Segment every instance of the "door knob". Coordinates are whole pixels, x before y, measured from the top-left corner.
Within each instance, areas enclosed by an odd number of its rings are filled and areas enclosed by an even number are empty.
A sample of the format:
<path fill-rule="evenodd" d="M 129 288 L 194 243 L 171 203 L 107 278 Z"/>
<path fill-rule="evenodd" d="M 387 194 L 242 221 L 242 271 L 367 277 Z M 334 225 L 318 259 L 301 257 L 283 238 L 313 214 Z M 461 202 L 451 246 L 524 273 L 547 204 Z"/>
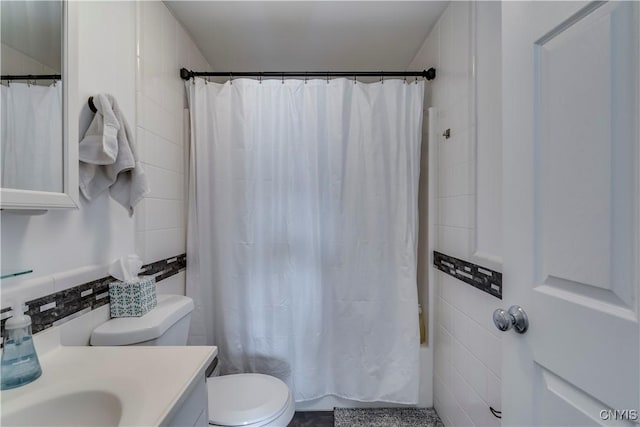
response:
<path fill-rule="evenodd" d="M 493 314 L 493 320 L 496 327 L 501 331 L 506 331 L 512 328 L 514 328 L 517 333 L 525 333 L 529 325 L 528 318 L 525 311 L 519 306 L 513 305 L 506 311 L 502 309 L 496 309 Z"/>

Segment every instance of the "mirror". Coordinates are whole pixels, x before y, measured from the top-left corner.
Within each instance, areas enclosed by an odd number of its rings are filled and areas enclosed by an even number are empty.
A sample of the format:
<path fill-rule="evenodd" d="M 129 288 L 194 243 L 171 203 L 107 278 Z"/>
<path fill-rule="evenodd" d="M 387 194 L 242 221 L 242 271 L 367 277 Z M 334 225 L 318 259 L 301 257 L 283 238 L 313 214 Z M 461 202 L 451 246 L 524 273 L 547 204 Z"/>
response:
<path fill-rule="evenodd" d="M 36 1 L 0 1 L 1 30 L 0 35 L 1 105 L 0 114 L 0 182 L 2 190 L 1 209 L 42 209 L 77 207 L 77 148 L 69 144 L 72 125 L 68 126 L 69 113 L 68 108 L 70 75 L 69 58 L 69 3 L 58 0 Z"/>

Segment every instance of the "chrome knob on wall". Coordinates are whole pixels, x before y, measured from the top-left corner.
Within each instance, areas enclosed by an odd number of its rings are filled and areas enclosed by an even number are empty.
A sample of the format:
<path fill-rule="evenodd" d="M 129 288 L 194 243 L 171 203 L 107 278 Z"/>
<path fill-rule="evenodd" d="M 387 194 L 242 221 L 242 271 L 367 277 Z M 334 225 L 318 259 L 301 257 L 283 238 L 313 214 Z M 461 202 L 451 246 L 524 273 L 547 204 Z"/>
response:
<path fill-rule="evenodd" d="M 527 331 L 529 324 L 528 318 L 525 311 L 519 306 L 513 305 L 506 311 L 502 309 L 496 309 L 493 314 L 493 320 L 496 327 L 501 331 L 507 331 L 513 328 L 516 332 L 521 334 Z"/>

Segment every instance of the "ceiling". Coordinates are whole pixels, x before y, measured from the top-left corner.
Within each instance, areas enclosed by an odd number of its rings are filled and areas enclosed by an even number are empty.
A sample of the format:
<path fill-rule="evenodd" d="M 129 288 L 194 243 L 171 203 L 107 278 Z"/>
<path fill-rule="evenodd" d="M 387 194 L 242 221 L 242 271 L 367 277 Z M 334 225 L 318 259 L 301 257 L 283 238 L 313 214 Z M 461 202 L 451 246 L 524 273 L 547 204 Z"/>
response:
<path fill-rule="evenodd" d="M 217 71 L 281 71 L 404 70 L 414 57 L 448 2 L 436 1 L 164 1 L 167 6 L 188 31 L 213 69 Z"/>

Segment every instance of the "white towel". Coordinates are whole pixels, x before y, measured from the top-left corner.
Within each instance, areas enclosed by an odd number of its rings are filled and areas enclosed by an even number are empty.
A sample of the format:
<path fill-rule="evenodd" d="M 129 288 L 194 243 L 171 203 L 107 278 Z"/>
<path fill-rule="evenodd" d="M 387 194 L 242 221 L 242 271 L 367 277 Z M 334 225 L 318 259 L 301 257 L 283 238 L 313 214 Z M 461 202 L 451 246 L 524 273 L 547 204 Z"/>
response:
<path fill-rule="evenodd" d="M 118 152 L 118 131 L 122 128 L 114 112 L 109 98 L 105 95 L 100 94 L 94 97 L 94 104 L 97 111 L 79 146 L 79 159 L 84 162 L 99 165 L 108 165 L 113 164 L 116 160 Z"/>
<path fill-rule="evenodd" d="M 108 188 L 112 198 L 122 205 L 133 215 L 135 205 L 149 192 L 149 186 L 141 164 L 138 160 L 135 150 L 133 135 L 124 116 L 118 106 L 116 101 L 111 95 L 99 94 L 93 98 L 97 112 L 84 137 L 80 142 L 79 151 L 80 162 L 79 173 L 80 188 L 83 195 L 86 199 L 91 200 Z"/>

